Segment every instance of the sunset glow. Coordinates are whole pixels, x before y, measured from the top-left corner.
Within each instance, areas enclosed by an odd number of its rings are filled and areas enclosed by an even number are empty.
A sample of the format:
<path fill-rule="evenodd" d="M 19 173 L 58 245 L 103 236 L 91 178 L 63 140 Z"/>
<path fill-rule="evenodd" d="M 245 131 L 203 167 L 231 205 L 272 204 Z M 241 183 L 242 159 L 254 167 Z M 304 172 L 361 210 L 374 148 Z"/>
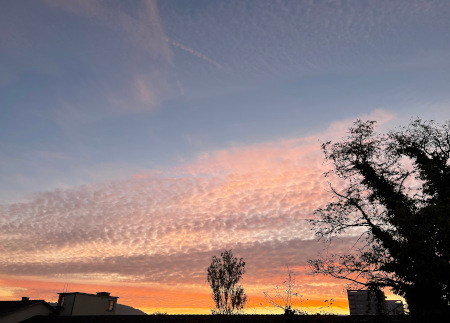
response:
<path fill-rule="evenodd" d="M 440 121 L 450 119 L 450 19 L 450 1 L 402 0 L 392 2 L 255 0 L 241 1 L 155 1 L 39 0 L 27 2 L 4 0 L 0 12 L 0 205 L 0 300 L 17 300 L 23 296 L 55 302 L 59 291 L 92 293 L 106 291 L 119 298 L 119 303 L 141 309 L 147 313 L 209 314 L 213 304 L 205 274 L 213 256 L 230 249 L 247 263 L 242 283 L 249 298 L 245 313 L 282 313 L 268 304 L 263 295 L 284 281 L 288 265 L 296 274 L 298 298 L 296 306 L 310 313 L 348 314 L 346 282 L 312 274 L 307 262 L 324 253 L 350 249 L 357 238 L 351 233 L 330 244 L 318 241 L 307 220 L 312 218 L 314 211 L 331 200 L 328 180 L 323 175 L 331 166 L 324 162 L 321 143 L 342 139 L 356 118 L 376 120 L 381 132 L 397 127 L 416 117 Z"/>

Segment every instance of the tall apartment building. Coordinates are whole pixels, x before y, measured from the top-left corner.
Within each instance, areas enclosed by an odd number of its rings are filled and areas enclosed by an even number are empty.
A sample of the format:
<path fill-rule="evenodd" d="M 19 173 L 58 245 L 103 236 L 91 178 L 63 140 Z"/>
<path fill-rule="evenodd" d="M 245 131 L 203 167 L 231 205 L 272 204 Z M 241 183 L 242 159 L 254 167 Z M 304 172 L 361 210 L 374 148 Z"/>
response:
<path fill-rule="evenodd" d="M 404 309 L 402 300 L 386 300 L 385 294 L 380 290 L 347 290 L 348 299 L 349 305 L 350 315 L 400 315 L 404 314 Z"/>

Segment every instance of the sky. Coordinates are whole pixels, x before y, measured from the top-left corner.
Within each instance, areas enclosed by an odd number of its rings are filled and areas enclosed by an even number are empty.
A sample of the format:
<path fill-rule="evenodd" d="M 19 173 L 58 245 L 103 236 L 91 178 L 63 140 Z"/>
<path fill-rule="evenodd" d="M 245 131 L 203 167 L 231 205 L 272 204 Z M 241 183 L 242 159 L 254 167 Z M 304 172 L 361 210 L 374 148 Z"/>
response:
<path fill-rule="evenodd" d="M 328 250 L 349 250 L 355 237 L 349 235 L 328 245 L 317 241 L 306 219 L 312 219 L 314 210 L 331 200 L 323 174 L 330 166 L 325 163 L 319 144 L 328 140 L 341 140 L 356 119 L 377 120 L 380 132 L 408 124 L 414 117 L 442 122 L 450 118 L 450 2 L 445 0 L 346 0 L 245 0 L 188 1 L 2 0 L 0 8 L 0 300 L 19 299 L 23 296 L 55 301 L 58 291 L 88 292 L 109 291 L 123 303 L 151 313 L 157 311 L 172 313 L 209 313 L 213 305 L 205 275 L 212 256 L 229 249 L 247 262 L 243 283 L 250 300 L 247 313 L 277 312 L 264 301 L 264 290 L 269 292 L 286 277 L 286 265 L 296 273 L 298 291 L 312 312 L 348 313 L 344 282 L 311 274 L 307 261 Z M 333 306 L 324 301 L 334 298 Z"/>

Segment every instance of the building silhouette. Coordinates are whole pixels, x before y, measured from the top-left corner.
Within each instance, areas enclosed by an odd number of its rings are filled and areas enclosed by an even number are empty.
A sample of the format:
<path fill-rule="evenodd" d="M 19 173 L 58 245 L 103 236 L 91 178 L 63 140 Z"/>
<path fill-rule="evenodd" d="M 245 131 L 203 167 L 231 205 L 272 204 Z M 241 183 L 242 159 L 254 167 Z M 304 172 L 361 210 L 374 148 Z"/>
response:
<path fill-rule="evenodd" d="M 90 315 L 115 315 L 117 301 L 118 297 L 110 296 L 110 293 L 106 292 L 99 292 L 96 294 L 92 294 L 76 292 L 65 292 L 59 293 L 59 297 L 57 307 L 58 314 L 61 316 Z"/>
<path fill-rule="evenodd" d="M 350 315 L 404 315 L 404 308 L 402 300 L 386 300 L 386 297 L 383 291 L 379 290 L 347 290 L 348 299 L 349 305 Z"/>
<path fill-rule="evenodd" d="M 404 310 L 404 306 L 402 301 L 400 300 L 385 300 L 387 315 L 403 315 L 405 314 Z"/>
<path fill-rule="evenodd" d="M 22 300 L 16 301 L 0 301 L 0 323 L 13 323 L 20 322 L 27 319 L 38 315 L 42 315 L 47 316 L 53 313 L 53 309 L 48 303 L 43 300 L 31 300 L 27 297 L 22 297 Z"/>

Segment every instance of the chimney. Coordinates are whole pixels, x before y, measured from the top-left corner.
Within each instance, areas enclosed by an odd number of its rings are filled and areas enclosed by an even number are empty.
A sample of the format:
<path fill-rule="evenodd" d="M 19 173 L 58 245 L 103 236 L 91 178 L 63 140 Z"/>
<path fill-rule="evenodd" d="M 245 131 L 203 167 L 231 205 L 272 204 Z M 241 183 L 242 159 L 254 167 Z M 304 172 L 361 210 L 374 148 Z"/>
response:
<path fill-rule="evenodd" d="M 110 296 L 110 293 L 108 292 L 97 292 L 97 296 Z"/>
<path fill-rule="evenodd" d="M 26 302 L 29 301 L 29 297 L 22 297 L 22 302 Z"/>

